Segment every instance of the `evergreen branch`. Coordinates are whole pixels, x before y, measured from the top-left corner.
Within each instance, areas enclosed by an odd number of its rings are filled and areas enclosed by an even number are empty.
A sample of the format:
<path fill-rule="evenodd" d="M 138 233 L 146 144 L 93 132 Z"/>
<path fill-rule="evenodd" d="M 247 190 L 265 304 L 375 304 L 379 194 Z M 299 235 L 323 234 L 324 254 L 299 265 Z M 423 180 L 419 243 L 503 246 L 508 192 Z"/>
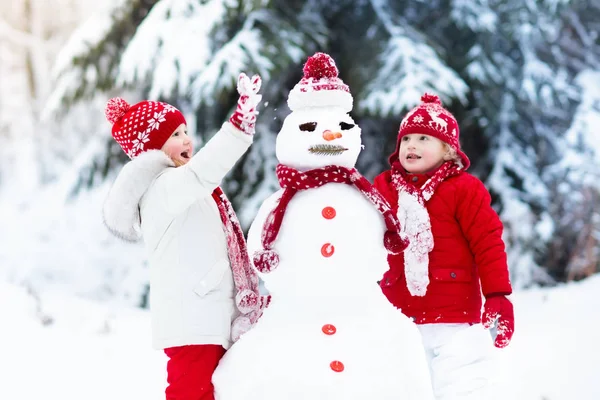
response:
<path fill-rule="evenodd" d="M 6 40 L 11 41 L 16 44 L 27 48 L 38 47 L 43 50 L 44 41 L 28 32 L 16 29 L 11 26 L 4 20 L 0 19 L 0 37 L 6 38 Z"/>
<path fill-rule="evenodd" d="M 81 100 L 92 98 L 100 91 L 108 91 L 114 88 L 116 80 L 115 78 L 121 55 L 124 51 L 128 42 L 135 33 L 139 24 L 143 21 L 149 11 L 159 0 L 129 0 L 110 11 L 110 16 L 102 15 L 96 15 L 78 29 L 72 36 L 57 58 L 54 74 L 56 78 L 56 84 L 43 113 L 45 118 L 59 111 L 65 112 L 75 103 Z M 99 36 L 91 37 L 97 34 L 98 28 L 108 25 L 108 29 Z"/>

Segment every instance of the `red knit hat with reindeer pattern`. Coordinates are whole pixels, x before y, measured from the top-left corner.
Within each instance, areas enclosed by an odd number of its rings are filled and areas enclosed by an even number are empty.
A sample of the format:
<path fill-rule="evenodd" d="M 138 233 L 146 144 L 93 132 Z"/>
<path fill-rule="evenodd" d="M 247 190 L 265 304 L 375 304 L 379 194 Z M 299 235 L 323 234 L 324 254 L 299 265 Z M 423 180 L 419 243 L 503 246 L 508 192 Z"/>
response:
<path fill-rule="evenodd" d="M 131 159 L 148 150 L 160 149 L 178 127 L 182 124 L 186 124 L 186 120 L 181 112 L 173 106 L 164 102 L 152 101 L 143 101 L 131 106 L 123 99 L 118 97 L 108 100 L 105 110 L 105 116 L 112 125 L 112 136 Z"/>
<path fill-rule="evenodd" d="M 398 160 L 398 153 L 402 137 L 409 134 L 426 134 L 437 138 L 452 147 L 457 153 L 461 159 L 465 171 L 470 165 L 470 161 L 466 155 L 461 149 L 459 139 L 459 129 L 458 124 L 454 116 L 447 110 L 443 106 L 438 96 L 425 93 L 421 98 L 422 103 L 414 108 L 405 116 L 400 125 L 395 151 L 389 158 L 390 166 L 393 162 Z"/>

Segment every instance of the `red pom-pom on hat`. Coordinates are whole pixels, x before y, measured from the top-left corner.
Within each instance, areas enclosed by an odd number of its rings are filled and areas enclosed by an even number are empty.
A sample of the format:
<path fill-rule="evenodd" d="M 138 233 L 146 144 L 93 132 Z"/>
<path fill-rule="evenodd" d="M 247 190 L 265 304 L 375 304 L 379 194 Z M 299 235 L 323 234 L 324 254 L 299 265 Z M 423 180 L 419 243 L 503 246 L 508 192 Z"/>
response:
<path fill-rule="evenodd" d="M 421 101 L 425 103 L 433 103 L 441 105 L 442 104 L 440 98 L 436 95 L 426 93 L 421 97 Z"/>
<path fill-rule="evenodd" d="M 332 57 L 325 53 L 319 52 L 309 57 L 303 67 L 304 76 L 297 85 L 294 86 L 288 97 L 288 105 L 292 112 L 302 108 L 311 107 L 331 107 L 333 106 L 342 108 L 347 112 L 352 111 L 353 100 L 348 87 L 338 76 L 339 72 L 335 62 Z"/>
<path fill-rule="evenodd" d="M 108 121 L 112 124 L 114 124 L 124 116 L 131 107 L 124 99 L 119 97 L 115 97 L 110 99 L 107 103 L 105 109 L 105 115 Z"/>
<path fill-rule="evenodd" d="M 333 59 L 327 54 L 321 52 L 319 52 L 310 57 L 309 57 L 303 68 L 304 78 L 312 78 L 318 80 L 324 78 L 337 78 L 339 73 L 338 69 Z"/>

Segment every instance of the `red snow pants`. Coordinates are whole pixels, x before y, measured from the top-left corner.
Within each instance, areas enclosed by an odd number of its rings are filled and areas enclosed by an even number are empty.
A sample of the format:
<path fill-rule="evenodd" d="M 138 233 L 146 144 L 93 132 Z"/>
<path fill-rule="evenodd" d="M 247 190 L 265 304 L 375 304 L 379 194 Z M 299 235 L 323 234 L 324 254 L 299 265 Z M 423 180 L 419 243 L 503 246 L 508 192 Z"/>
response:
<path fill-rule="evenodd" d="M 166 400 L 214 400 L 214 388 L 211 381 L 213 373 L 217 366 L 219 361 L 225 353 L 225 349 L 219 345 L 189 345 L 185 346 L 175 347 L 165 349 L 164 352 L 169 358 L 167 365 L 167 379 L 168 385 L 165 391 L 166 395 Z"/>

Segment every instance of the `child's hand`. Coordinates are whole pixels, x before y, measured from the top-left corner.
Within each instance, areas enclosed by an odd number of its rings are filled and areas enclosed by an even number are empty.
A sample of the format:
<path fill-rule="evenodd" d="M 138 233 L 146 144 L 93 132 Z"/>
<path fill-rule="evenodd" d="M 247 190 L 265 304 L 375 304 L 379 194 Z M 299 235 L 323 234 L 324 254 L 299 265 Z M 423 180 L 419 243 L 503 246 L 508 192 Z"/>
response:
<path fill-rule="evenodd" d="M 497 333 L 494 344 L 497 348 L 505 348 L 510 342 L 514 332 L 514 313 L 512 303 L 503 295 L 497 295 L 495 296 L 491 296 L 486 299 L 484 307 L 484 312 L 482 316 L 482 323 L 485 329 L 490 329 L 497 320 Z"/>
<path fill-rule="evenodd" d="M 252 135 L 255 133 L 255 129 L 256 117 L 258 113 L 257 107 L 263 97 L 258 92 L 260 89 L 262 82 L 260 76 L 255 75 L 250 79 L 244 72 L 239 75 L 237 86 L 237 90 L 240 95 L 236 110 L 230 119 L 230 122 L 240 130 L 247 134 Z"/>

